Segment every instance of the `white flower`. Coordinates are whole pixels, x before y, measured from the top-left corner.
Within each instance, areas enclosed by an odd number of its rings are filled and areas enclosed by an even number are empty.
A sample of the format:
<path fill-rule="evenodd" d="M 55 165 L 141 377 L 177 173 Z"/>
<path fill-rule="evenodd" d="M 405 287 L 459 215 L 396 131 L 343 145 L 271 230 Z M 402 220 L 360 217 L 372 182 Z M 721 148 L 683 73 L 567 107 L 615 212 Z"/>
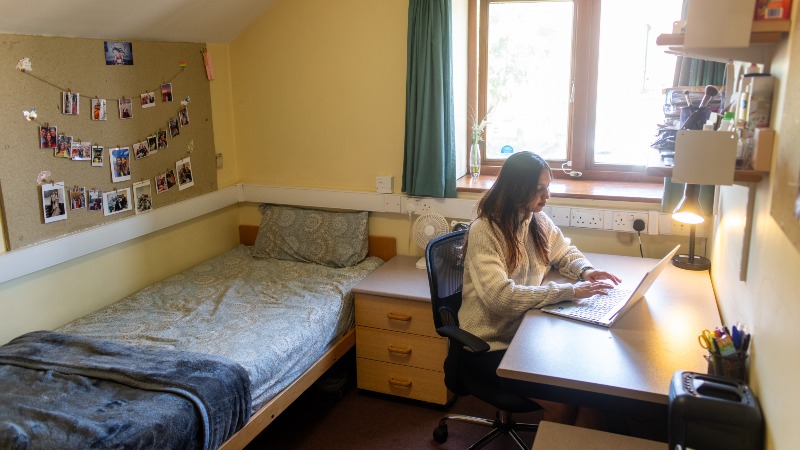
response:
<path fill-rule="evenodd" d="M 485 128 L 489 122 L 488 119 L 494 107 L 492 105 L 486 113 L 482 120 L 479 123 L 475 114 L 472 115 L 472 135 L 471 133 L 472 140 L 472 144 L 475 144 L 482 140 L 482 133 Z"/>
<path fill-rule="evenodd" d="M 30 72 L 32 71 L 32 67 L 30 59 L 26 57 L 26 58 L 21 59 L 16 66 L 17 69 L 24 72 Z"/>

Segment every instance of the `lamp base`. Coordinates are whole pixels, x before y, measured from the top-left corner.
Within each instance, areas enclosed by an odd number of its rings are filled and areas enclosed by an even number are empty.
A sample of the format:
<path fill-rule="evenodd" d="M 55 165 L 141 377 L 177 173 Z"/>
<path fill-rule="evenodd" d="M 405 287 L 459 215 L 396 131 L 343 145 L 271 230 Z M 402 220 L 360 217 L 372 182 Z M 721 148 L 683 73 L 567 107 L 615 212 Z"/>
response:
<path fill-rule="evenodd" d="M 673 265 L 682 269 L 701 271 L 710 269 L 710 260 L 702 256 L 694 255 L 692 259 L 688 254 L 681 254 L 673 257 L 672 262 Z"/>

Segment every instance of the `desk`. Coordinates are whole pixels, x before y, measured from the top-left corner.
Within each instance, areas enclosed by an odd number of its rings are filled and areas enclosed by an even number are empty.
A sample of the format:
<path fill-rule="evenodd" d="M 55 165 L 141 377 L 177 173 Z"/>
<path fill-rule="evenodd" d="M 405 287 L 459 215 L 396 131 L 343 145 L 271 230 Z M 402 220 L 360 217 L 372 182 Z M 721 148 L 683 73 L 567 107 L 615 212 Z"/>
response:
<path fill-rule="evenodd" d="M 566 450 L 581 449 L 604 450 L 664 450 L 665 443 L 628 436 L 572 426 L 551 422 L 541 421 L 531 450 Z"/>
<path fill-rule="evenodd" d="M 700 330 L 720 326 L 720 319 L 708 271 L 687 271 L 668 265 L 645 296 L 609 329 L 546 314 L 538 310 L 531 310 L 526 315 L 497 370 L 498 376 L 520 381 L 522 385 L 542 390 L 541 398 L 574 402 L 591 397 L 595 394 L 661 406 L 667 406 L 670 381 L 674 371 L 683 370 L 706 373 L 708 365 L 703 357 L 705 350 L 698 346 L 697 337 Z M 628 287 L 633 287 L 657 260 L 611 255 L 585 254 L 594 267 L 602 268 L 618 275 Z M 556 397 L 544 393 L 555 391 Z M 561 395 L 573 393 L 568 399 Z"/>

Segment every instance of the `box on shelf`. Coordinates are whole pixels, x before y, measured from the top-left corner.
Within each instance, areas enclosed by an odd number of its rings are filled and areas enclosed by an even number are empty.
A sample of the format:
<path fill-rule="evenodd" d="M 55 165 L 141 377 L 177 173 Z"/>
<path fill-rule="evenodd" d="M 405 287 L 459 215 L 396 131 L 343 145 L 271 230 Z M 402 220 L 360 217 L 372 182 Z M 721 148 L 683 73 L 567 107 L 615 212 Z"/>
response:
<path fill-rule="evenodd" d="M 744 78 L 745 82 L 749 87 L 750 97 L 748 103 L 747 121 L 751 128 L 764 128 L 769 127 L 774 87 L 774 77 L 767 75 L 758 74 L 751 76 L 747 74 Z"/>
<path fill-rule="evenodd" d="M 751 163 L 753 170 L 760 172 L 769 172 L 771 168 L 772 155 L 773 151 L 775 131 L 769 128 L 756 128 L 754 135 L 754 141 L 751 159 Z"/>
<path fill-rule="evenodd" d="M 754 16 L 754 20 L 788 20 L 791 12 L 791 0 L 769 1 L 771 0 L 757 0 Z"/>

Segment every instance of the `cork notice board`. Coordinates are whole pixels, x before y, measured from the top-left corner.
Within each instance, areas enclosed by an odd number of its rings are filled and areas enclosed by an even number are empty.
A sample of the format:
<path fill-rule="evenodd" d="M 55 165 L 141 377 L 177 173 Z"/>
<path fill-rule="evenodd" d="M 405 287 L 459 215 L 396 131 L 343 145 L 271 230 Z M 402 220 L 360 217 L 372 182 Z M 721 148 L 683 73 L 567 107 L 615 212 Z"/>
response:
<path fill-rule="evenodd" d="M 75 186 L 107 192 L 133 190 L 133 184 L 149 180 L 151 205 L 154 209 L 217 190 L 215 151 L 212 131 L 210 91 L 202 56 L 203 44 L 130 41 L 133 65 L 107 65 L 104 40 L 0 34 L 0 203 L 3 208 L 4 229 L 11 250 L 28 246 L 115 221 L 129 218 L 136 214 L 135 197 L 131 210 L 105 215 L 103 210 L 71 209 L 69 199 L 65 199 L 66 219 L 45 224 L 41 185 L 36 181 L 42 171 L 49 171 L 53 182 L 63 182 L 66 194 Z M 58 135 L 72 136 L 73 142 L 81 141 L 104 147 L 102 167 L 93 165 L 91 160 L 75 160 L 55 156 L 54 148 L 40 149 L 40 125 L 57 126 Z M 157 193 L 155 177 L 176 168 L 176 163 L 188 158 L 190 162 L 192 182 Z M 109 149 L 129 147 L 129 179 L 113 183 Z M 133 144 L 145 142 L 160 131 L 167 131 L 167 146 L 137 160 Z M 171 119 L 179 120 L 180 102 L 189 96 L 187 125 L 178 127 L 179 134 L 172 138 L 168 124 Z M 62 89 L 78 95 L 79 114 L 64 114 Z M 106 99 L 106 120 L 93 121 L 91 100 L 95 98 Z M 131 118 L 120 119 L 120 98 L 131 99 Z M 172 102 L 162 101 L 161 86 L 164 82 L 172 85 Z M 141 95 L 154 92 L 155 103 L 146 108 L 142 107 Z M 29 58 L 32 70 L 27 73 L 15 68 L 22 58 Z M 23 112 L 36 108 L 38 118 L 27 122 Z"/>

